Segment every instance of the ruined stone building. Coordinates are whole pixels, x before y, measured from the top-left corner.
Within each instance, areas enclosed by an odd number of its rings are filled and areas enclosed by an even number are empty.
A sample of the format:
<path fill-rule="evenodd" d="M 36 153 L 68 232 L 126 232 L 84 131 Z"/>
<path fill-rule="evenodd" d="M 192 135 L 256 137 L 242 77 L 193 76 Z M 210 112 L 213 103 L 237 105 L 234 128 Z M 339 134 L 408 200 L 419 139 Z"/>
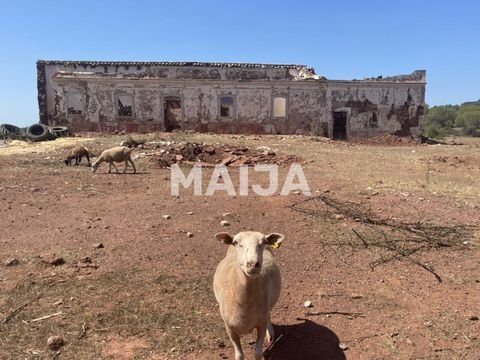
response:
<path fill-rule="evenodd" d="M 384 133 L 395 133 L 401 135 L 417 134 L 421 128 L 424 110 L 426 75 L 425 70 L 418 70 L 409 75 L 370 78 L 361 80 L 330 80 L 315 74 L 313 68 L 303 65 L 257 64 L 251 63 L 84 61 L 50 61 L 38 60 L 37 65 L 39 113 L 41 123 L 53 126 L 66 125 L 77 131 L 110 131 L 123 130 L 128 132 L 171 131 L 177 129 L 224 133 L 305 134 L 323 135 L 333 138 L 348 138 L 354 136 L 372 136 Z"/>

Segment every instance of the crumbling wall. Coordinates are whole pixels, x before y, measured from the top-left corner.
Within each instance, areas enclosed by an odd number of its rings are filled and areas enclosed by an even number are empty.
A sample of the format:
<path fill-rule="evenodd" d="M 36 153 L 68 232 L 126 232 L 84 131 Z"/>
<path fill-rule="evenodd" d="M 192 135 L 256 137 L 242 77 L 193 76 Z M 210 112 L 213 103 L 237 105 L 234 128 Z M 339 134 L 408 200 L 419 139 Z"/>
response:
<path fill-rule="evenodd" d="M 412 83 L 407 84 L 382 82 L 374 83 L 356 82 L 330 83 L 327 96 L 331 111 L 344 110 L 348 112 L 347 136 L 373 136 L 385 133 L 390 133 L 404 136 L 417 134 L 421 128 L 423 120 L 424 98 L 424 85 Z"/>
<path fill-rule="evenodd" d="M 312 68 L 287 65 L 180 63 L 176 67 L 169 63 L 37 62 L 40 121 L 53 125 L 70 125 L 74 130 L 101 131 L 146 131 L 165 130 L 165 100 L 174 98 L 181 102 L 181 108 L 175 111 L 180 128 L 225 133 L 310 134 L 333 136 L 333 114 L 341 110 L 347 113 L 347 136 L 373 136 L 387 132 L 402 135 L 417 134 L 422 127 L 425 92 L 425 71 L 417 71 L 411 74 L 385 78 L 379 77 L 365 80 L 341 81 L 328 80 L 315 74 Z M 230 116 L 222 116 L 220 112 L 220 100 L 221 96 L 233 96 L 233 108 Z M 275 117 L 273 113 L 273 99 L 280 96 L 285 104 L 285 115 Z M 81 94 L 69 102 L 71 94 Z"/>
<path fill-rule="evenodd" d="M 310 134 L 323 135 L 321 118 L 327 120 L 327 115 L 324 110 L 327 104 L 326 97 L 327 89 L 326 85 L 312 87 L 310 86 L 304 88 L 298 87 L 289 90 L 289 108 L 288 123 L 284 133 L 293 134 Z"/>

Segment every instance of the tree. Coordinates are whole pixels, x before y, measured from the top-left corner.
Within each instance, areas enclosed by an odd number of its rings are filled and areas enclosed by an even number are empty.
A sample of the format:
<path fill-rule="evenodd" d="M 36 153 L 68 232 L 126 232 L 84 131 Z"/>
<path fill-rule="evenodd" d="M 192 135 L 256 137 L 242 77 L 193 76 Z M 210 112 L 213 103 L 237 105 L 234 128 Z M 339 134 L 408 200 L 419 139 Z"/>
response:
<path fill-rule="evenodd" d="M 426 125 L 433 125 L 436 127 L 449 129 L 453 127 L 455 120 L 457 112 L 457 107 L 450 105 L 443 106 L 435 106 L 429 109 L 426 118 Z"/>
<path fill-rule="evenodd" d="M 473 136 L 480 136 L 480 105 L 475 109 L 471 109 L 461 112 L 458 116 L 456 120 L 456 124 L 463 127 L 462 131 L 464 135 Z"/>

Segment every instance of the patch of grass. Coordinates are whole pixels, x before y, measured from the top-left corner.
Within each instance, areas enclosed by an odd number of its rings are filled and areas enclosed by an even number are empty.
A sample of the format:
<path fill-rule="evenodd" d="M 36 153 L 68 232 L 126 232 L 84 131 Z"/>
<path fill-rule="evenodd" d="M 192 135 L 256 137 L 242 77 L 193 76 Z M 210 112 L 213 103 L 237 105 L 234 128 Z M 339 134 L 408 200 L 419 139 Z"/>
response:
<path fill-rule="evenodd" d="M 101 341 L 113 337 L 142 337 L 152 347 L 144 352 L 167 353 L 174 347 L 177 354 L 215 347 L 215 339 L 224 336 L 223 324 L 216 308 L 210 277 L 179 278 L 163 273 L 155 274 L 135 270 L 108 273 L 96 279 L 80 280 L 74 277 L 53 277 L 46 275 L 41 275 L 21 281 L 15 288 L 4 296 L 6 300 L 0 311 L 2 318 L 20 305 L 40 294 L 41 298 L 28 306 L 5 324 L 0 325 L 0 359 L 45 358 L 52 355 L 46 346 L 46 339 L 52 335 L 62 335 L 67 343 L 62 350 L 62 356 L 74 359 L 100 359 L 103 346 Z M 61 311 L 63 315 L 33 323 L 28 323 L 31 319 Z M 80 338 L 83 323 L 89 328 L 84 336 Z M 62 298 L 62 304 L 53 305 Z"/>

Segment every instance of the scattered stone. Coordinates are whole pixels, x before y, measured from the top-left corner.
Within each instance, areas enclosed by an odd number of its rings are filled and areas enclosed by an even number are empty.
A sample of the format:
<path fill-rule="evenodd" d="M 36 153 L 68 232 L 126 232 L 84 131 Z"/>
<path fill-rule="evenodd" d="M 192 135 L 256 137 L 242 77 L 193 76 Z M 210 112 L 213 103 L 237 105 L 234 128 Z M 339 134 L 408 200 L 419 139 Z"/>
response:
<path fill-rule="evenodd" d="M 228 221 L 224 220 L 223 220 L 219 223 L 223 226 L 230 226 L 230 223 Z"/>
<path fill-rule="evenodd" d="M 340 220 L 346 219 L 344 218 L 346 217 L 342 214 L 335 214 L 335 219 Z"/>
<path fill-rule="evenodd" d="M 82 258 L 81 261 L 83 263 L 92 263 L 92 259 L 88 256 L 86 256 Z"/>
<path fill-rule="evenodd" d="M 351 295 L 351 298 L 354 299 L 359 299 L 363 298 L 363 295 L 354 293 L 354 294 Z"/>
<path fill-rule="evenodd" d="M 194 234 L 190 232 L 187 232 L 187 236 L 188 238 L 192 238 Z"/>
<path fill-rule="evenodd" d="M 221 339 L 216 339 L 216 343 L 219 348 L 224 348 L 225 346 L 225 342 Z"/>
<path fill-rule="evenodd" d="M 104 248 L 104 247 L 103 243 L 97 243 L 92 246 L 97 249 Z"/>
<path fill-rule="evenodd" d="M 477 316 L 473 315 L 469 317 L 469 320 L 474 321 L 478 321 L 479 319 L 479 317 Z"/>
<path fill-rule="evenodd" d="M 64 339 L 60 336 L 56 335 L 48 338 L 47 343 L 48 348 L 51 350 L 55 351 L 61 348 L 64 344 Z"/>
<path fill-rule="evenodd" d="M 195 213 L 193 211 L 189 211 L 189 212 L 184 213 L 187 215 L 192 215 Z"/>
<path fill-rule="evenodd" d="M 171 216 L 169 215 L 163 215 L 162 218 L 167 220 L 171 218 Z"/>
<path fill-rule="evenodd" d="M 427 327 L 431 327 L 433 326 L 433 322 L 429 320 L 425 320 L 427 321 L 424 321 L 424 326 Z"/>
<path fill-rule="evenodd" d="M 313 307 L 313 306 L 312 302 L 307 300 L 307 301 L 304 302 L 304 306 L 305 308 L 309 308 Z"/>
<path fill-rule="evenodd" d="M 348 345 L 344 343 L 340 343 L 339 346 L 339 347 L 342 351 L 346 351 L 348 349 Z"/>
<path fill-rule="evenodd" d="M 19 264 L 19 260 L 16 258 L 10 258 L 5 261 L 5 266 L 15 266 Z"/>
<path fill-rule="evenodd" d="M 49 264 L 55 266 L 59 266 L 64 264 L 65 262 L 65 260 L 61 257 L 56 257 L 48 261 Z"/>

